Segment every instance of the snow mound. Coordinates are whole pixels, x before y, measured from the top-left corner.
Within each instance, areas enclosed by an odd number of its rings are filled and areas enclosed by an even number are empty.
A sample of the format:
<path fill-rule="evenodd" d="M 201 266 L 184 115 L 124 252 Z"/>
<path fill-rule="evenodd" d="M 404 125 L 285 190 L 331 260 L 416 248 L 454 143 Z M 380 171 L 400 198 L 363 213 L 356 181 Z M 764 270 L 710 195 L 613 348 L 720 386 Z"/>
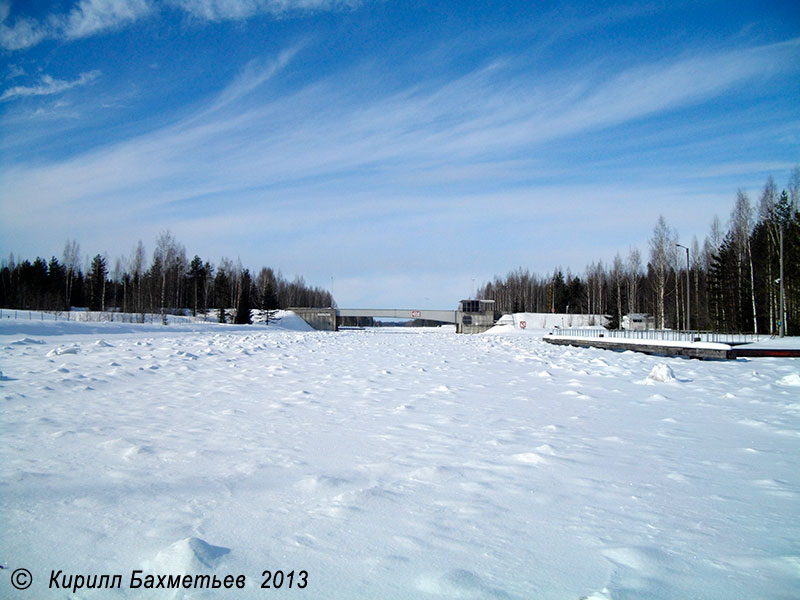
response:
<path fill-rule="evenodd" d="M 295 313 L 292 311 L 282 310 L 277 312 L 275 321 L 272 322 L 275 327 L 283 330 L 303 332 L 310 332 L 315 330 L 308 323 Z"/>
<path fill-rule="evenodd" d="M 222 557 L 231 552 L 229 548 L 211 545 L 203 540 L 195 537 L 189 537 L 174 543 L 156 555 L 153 566 L 161 572 L 179 574 L 195 573 L 201 571 L 215 569 Z"/>
<path fill-rule="evenodd" d="M 52 349 L 45 355 L 49 357 L 58 356 L 66 354 L 79 354 L 80 350 L 79 346 L 75 345 L 71 346 L 62 346 Z"/>
<path fill-rule="evenodd" d="M 659 382 L 667 382 L 678 381 L 671 367 L 665 363 L 661 363 L 655 366 L 654 366 L 648 376 L 648 380 Z"/>
<path fill-rule="evenodd" d="M 417 584 L 419 590 L 431 595 L 452 598 L 511 598 L 503 589 L 492 586 L 475 573 L 466 569 L 456 568 L 438 576 L 429 576 L 421 578 Z"/>
<path fill-rule="evenodd" d="M 520 453 L 513 455 L 513 458 L 522 463 L 527 464 L 545 464 L 549 461 L 542 456 L 534 452 L 529 452 L 525 453 Z"/>
<path fill-rule="evenodd" d="M 41 574 L 63 566 L 77 573 L 112 573 L 141 566 L 145 574 L 248 574 L 248 590 L 170 589 L 60 592 L 80 599 L 256 598 L 261 569 L 279 569 L 309 572 L 308 589 L 277 590 L 277 596 L 309 600 L 362 598 L 619 600 L 623 598 L 790 598 L 798 586 L 798 552 L 789 558 L 785 539 L 800 539 L 796 458 L 800 427 L 799 365 L 790 360 L 694 361 L 550 346 L 524 332 L 505 338 L 371 332 L 353 334 L 283 332 L 276 321 L 264 326 L 124 324 L 134 333 L 90 331 L 84 322 L 31 322 L 38 327 L 64 325 L 41 345 L 10 345 L 24 336 L 0 328 L 3 468 L 0 501 L 4 546 L 14 550 L 15 562 Z M 54 597 L 36 576 L 29 597 Z M 78 354 L 46 358 L 49 349 L 80 346 Z M 783 535 L 763 535 L 781 522 Z M 94 345 L 102 337 L 115 348 Z"/>
<path fill-rule="evenodd" d="M 19 340 L 12 342 L 13 345 L 22 345 L 39 344 L 43 344 L 46 342 L 34 338 L 26 337 Z"/>
<path fill-rule="evenodd" d="M 800 373 L 792 373 L 777 380 L 776 382 L 778 385 L 789 386 L 800 386 Z"/>

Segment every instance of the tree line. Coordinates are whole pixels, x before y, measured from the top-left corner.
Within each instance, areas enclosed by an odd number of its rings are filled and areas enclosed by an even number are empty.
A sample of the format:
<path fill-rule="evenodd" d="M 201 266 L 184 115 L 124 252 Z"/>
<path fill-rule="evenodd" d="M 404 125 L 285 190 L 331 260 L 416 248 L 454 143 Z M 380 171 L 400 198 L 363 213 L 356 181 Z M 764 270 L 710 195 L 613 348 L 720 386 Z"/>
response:
<path fill-rule="evenodd" d="M 116 311 L 141 314 L 151 313 L 172 314 L 189 310 L 193 316 L 215 310 L 219 321 L 250 322 L 251 309 L 268 311 L 296 306 L 334 306 L 334 301 L 329 291 L 307 285 L 300 275 L 290 282 L 270 267 L 263 267 L 254 275 L 239 262 L 223 257 L 216 266 L 197 255 L 188 260 L 185 248 L 167 230 L 158 236 L 149 263 L 144 245 L 140 240 L 128 258 L 117 258 L 111 265 L 106 255 L 97 254 L 90 260 L 82 261 L 79 244 L 73 240 L 67 241 L 62 257 L 16 261 L 12 255 L 0 268 L 0 307 L 50 311 L 67 311 L 76 306 L 96 311 Z"/>
<path fill-rule="evenodd" d="M 599 261 L 587 266 L 582 276 L 557 267 L 551 275 L 538 275 L 520 268 L 481 286 L 476 297 L 495 300 L 497 312 L 553 312 L 609 315 L 612 327 L 618 327 L 626 313 L 652 313 L 657 328 L 686 328 L 738 332 L 775 333 L 783 321 L 788 335 L 800 335 L 800 167 L 795 167 L 786 188 L 779 192 L 772 177 L 768 178 L 755 205 L 744 191 L 738 191 L 725 230 L 716 216 L 702 244 L 696 238 L 682 246 L 675 230 L 660 215 L 649 240 L 647 263 L 640 250 L 632 247 L 625 258 L 618 253 L 609 265 Z M 238 262 L 223 257 L 216 266 L 196 255 L 191 260 L 169 231 L 159 234 L 149 263 L 141 240 L 128 258 L 120 257 L 110 266 L 107 256 L 98 254 L 82 265 L 79 243 L 68 240 L 61 258 L 15 261 L 13 255 L 0 267 L 0 303 L 1 307 L 35 310 L 62 311 L 84 306 L 91 310 L 165 314 L 190 309 L 193 316 L 215 310 L 220 321 L 249 322 L 251 309 L 270 310 L 295 306 L 316 307 L 336 306 L 329 291 L 307 285 L 301 276 L 290 281 L 266 266 L 254 276 Z M 784 303 L 781 311 L 781 255 L 783 264 Z"/>
<path fill-rule="evenodd" d="M 702 244 L 695 237 L 690 243 L 680 244 L 678 235 L 663 216 L 659 217 L 650 238 L 646 264 L 639 249 L 631 247 L 625 259 L 618 253 L 609 265 L 599 261 L 587 266 L 582 276 L 558 268 L 550 275 L 538 275 L 520 268 L 483 285 L 478 291 L 478 298 L 495 300 L 498 312 L 565 312 L 609 315 L 612 328 L 619 327 L 624 314 L 647 313 L 654 316 L 656 328 L 715 330 L 733 332 L 776 333 L 782 320 L 789 335 L 800 335 L 800 167 L 795 167 L 785 189 L 779 191 L 771 175 L 767 180 L 755 205 L 745 191 L 738 190 L 725 230 L 716 216 Z M 784 308 L 781 315 L 781 255 L 783 259 Z"/>

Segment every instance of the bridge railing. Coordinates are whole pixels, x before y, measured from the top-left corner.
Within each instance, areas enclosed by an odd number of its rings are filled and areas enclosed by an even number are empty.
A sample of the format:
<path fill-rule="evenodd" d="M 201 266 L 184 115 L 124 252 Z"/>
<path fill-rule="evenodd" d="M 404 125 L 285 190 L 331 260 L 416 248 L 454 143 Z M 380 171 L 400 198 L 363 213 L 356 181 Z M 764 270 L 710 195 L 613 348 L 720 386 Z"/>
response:
<path fill-rule="evenodd" d="M 709 331 L 656 330 L 612 330 L 581 328 L 561 328 L 552 330 L 553 335 L 573 337 L 599 337 L 623 339 L 635 339 L 661 341 L 696 342 L 722 343 L 732 345 L 743 344 L 758 341 L 761 337 L 757 334 L 735 333 L 729 333 Z"/>

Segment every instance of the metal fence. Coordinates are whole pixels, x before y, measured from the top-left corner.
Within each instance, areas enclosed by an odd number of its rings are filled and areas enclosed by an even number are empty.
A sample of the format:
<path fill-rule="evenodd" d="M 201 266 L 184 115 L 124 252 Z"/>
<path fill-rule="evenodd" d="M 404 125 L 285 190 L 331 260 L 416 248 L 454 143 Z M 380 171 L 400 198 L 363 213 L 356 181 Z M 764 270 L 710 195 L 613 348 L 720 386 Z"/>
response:
<path fill-rule="evenodd" d="M 134 323 L 152 323 L 161 321 L 162 317 L 160 314 L 146 313 L 126 313 L 107 311 L 41 311 L 33 310 L 0 308 L 0 320 L 7 319 L 37 321 L 62 321 L 85 322 L 111 322 Z"/>
<path fill-rule="evenodd" d="M 0 321 L 8 319 L 14 320 L 41 321 L 106 322 L 149 324 L 158 323 L 166 324 L 171 323 L 218 322 L 218 309 L 210 310 L 193 317 L 189 314 L 157 313 L 125 313 L 118 311 L 92 311 L 82 310 L 60 311 L 46 311 L 19 309 L 0 308 Z M 251 317 L 252 323 L 265 323 L 280 322 L 281 318 L 275 315 L 276 311 L 255 309 L 251 311 Z M 233 323 L 233 316 L 227 314 L 226 320 Z"/>
<path fill-rule="evenodd" d="M 708 331 L 653 330 L 636 331 L 632 330 L 612 330 L 580 328 L 567 328 L 565 329 L 554 329 L 553 334 L 561 336 L 578 337 L 597 337 L 627 339 L 636 339 L 660 341 L 670 341 L 693 342 L 697 341 L 730 344 L 744 344 L 760 340 L 757 334 L 727 333 Z"/>

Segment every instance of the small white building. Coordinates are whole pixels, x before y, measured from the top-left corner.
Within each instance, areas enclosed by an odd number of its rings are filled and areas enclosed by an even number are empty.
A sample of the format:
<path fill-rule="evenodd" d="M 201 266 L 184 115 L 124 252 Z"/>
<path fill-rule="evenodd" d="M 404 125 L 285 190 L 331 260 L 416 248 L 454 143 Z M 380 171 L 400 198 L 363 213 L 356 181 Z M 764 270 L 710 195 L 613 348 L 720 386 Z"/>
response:
<path fill-rule="evenodd" d="M 623 316 L 621 326 L 622 330 L 639 331 L 651 330 L 655 328 L 655 320 L 654 316 L 644 313 L 630 313 Z"/>

